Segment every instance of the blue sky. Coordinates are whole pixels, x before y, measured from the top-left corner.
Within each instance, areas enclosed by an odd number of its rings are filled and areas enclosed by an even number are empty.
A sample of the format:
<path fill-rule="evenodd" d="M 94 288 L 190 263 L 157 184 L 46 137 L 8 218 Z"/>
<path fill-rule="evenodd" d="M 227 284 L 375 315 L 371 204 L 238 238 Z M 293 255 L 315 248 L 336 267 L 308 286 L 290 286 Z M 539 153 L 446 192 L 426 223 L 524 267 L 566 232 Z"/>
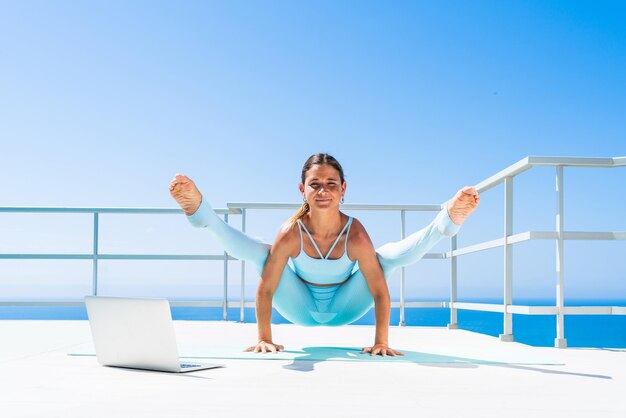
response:
<path fill-rule="evenodd" d="M 477 183 L 528 155 L 617 157 L 626 155 L 626 6 L 623 2 L 593 1 L 449 1 L 427 2 L 319 1 L 287 2 L 23 1 L 0 4 L 0 142 L 2 146 L 0 172 L 5 180 L 2 206 L 85 206 L 174 207 L 166 186 L 177 171 L 190 175 L 216 208 L 235 201 L 298 202 L 299 172 L 308 155 L 329 152 L 343 164 L 348 180 L 348 203 L 441 203 L 462 186 Z M 189 294 L 220 295 L 221 268 L 189 263 L 112 263 L 102 265 L 102 287 L 111 293 L 130 289 L 137 294 L 185 297 Z M 566 230 L 626 230 L 622 213 L 624 168 L 606 170 L 566 169 Z M 190 230 L 184 219 L 156 217 L 139 221 L 114 216 L 103 221 L 102 252 L 185 252 L 220 251 L 200 231 Z M 624 242 L 584 243 L 567 243 L 566 295 L 581 297 L 626 296 Z M 82 252 L 91 250 L 89 217 L 43 217 L 2 215 L 2 252 Z M 80 297 L 91 284 L 90 263 L 0 262 L 0 292 L 12 296 Z M 535 169 L 516 180 L 515 231 L 554 228 L 553 169 Z M 551 298 L 554 293 L 554 245 L 528 242 L 516 249 L 516 295 Z M 501 293 L 502 251 L 490 250 L 461 260 L 461 297 L 498 297 Z M 461 245 L 496 238 L 502 233 L 502 187 L 484 193 L 480 210 L 459 235 Z M 426 260 L 411 269 L 410 298 L 447 296 L 447 265 Z M 376 245 L 397 238 L 398 223 L 381 215 L 354 214 L 364 220 Z M 251 213 L 248 231 L 271 241 L 284 214 Z M 428 223 L 428 215 L 410 215 L 408 228 L 417 229 Z M 254 274 L 249 273 L 247 294 L 254 295 Z"/>

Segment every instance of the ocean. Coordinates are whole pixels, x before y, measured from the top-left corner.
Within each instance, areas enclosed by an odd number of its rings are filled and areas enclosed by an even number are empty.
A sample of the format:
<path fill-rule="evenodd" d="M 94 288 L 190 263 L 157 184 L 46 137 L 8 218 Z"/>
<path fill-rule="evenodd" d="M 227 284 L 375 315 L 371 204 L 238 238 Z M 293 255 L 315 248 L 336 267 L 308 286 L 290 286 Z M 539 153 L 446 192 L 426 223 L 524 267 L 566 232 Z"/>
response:
<path fill-rule="evenodd" d="M 626 315 L 565 315 L 565 335 L 568 347 L 613 348 L 626 348 Z M 513 332 L 515 341 L 534 346 L 553 347 L 556 333 L 556 315 L 525 315 L 513 314 Z M 84 307 L 60 307 L 0 306 L 0 320 L 87 320 L 87 314 Z M 458 310 L 458 328 L 496 337 L 502 333 L 503 321 L 503 313 L 498 313 L 462 310 Z M 405 310 L 405 321 L 407 326 L 446 326 L 449 320 L 449 308 L 411 308 Z M 222 308 L 172 307 L 173 320 L 213 321 L 222 319 Z M 626 300 L 578 300 L 569 302 L 565 306 L 626 306 Z M 374 311 L 370 310 L 367 314 L 352 325 L 374 325 Z M 533 300 L 521 301 L 515 300 L 516 305 L 553 305 L 554 302 Z M 244 313 L 244 321 L 248 323 L 256 322 L 254 308 L 245 308 Z M 228 321 L 239 321 L 239 308 L 228 308 Z M 392 308 L 390 322 L 392 326 L 399 324 L 399 308 Z M 271 323 L 290 323 L 274 310 Z M 481 300 L 471 302 L 494 303 L 498 302 Z"/>

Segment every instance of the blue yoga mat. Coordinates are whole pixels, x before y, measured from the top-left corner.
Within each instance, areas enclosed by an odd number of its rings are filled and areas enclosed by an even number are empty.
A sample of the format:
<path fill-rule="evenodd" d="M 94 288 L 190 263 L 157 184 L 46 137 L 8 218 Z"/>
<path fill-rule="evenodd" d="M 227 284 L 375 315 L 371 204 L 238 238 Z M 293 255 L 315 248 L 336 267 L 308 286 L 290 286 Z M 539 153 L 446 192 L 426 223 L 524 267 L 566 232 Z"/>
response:
<path fill-rule="evenodd" d="M 547 365 L 560 365 L 564 363 L 558 363 L 544 359 L 538 359 L 536 355 L 526 355 L 522 353 L 506 353 L 498 355 L 498 358 L 470 358 L 398 349 L 405 356 L 373 356 L 368 353 L 361 354 L 361 348 L 349 347 L 305 347 L 274 353 L 262 353 L 244 352 L 240 346 L 203 346 L 186 346 L 180 349 L 180 358 L 197 359 L 224 359 L 261 360 L 322 361 L 399 362 L 424 363 L 490 364 Z M 95 356 L 93 349 L 80 352 L 69 353 L 68 356 Z"/>

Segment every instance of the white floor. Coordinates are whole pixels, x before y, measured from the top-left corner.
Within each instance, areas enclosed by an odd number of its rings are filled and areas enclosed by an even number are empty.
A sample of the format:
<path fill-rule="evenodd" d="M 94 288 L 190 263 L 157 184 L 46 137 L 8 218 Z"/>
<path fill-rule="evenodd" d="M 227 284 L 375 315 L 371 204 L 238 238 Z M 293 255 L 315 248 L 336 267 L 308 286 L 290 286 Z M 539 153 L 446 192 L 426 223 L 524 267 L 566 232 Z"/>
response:
<path fill-rule="evenodd" d="M 384 362 L 223 360 L 227 367 L 184 374 L 174 374 L 102 367 L 94 357 L 73 357 L 66 354 L 90 346 L 91 336 L 87 321 L 0 321 L 0 417 L 282 417 L 377 417 L 381 416 L 434 417 L 626 417 L 626 350 L 536 348 L 517 343 L 504 343 L 495 338 L 466 331 L 431 327 L 391 327 L 390 334 L 391 347 L 433 354 L 485 359 L 537 359 L 564 365 L 503 365 Z M 364 346 L 373 343 L 373 326 L 356 326 L 307 328 L 291 325 L 273 325 L 274 339 L 287 347 L 336 346 Z M 255 342 L 257 325 L 220 322 L 175 321 L 179 346 L 198 343 L 248 346 Z"/>

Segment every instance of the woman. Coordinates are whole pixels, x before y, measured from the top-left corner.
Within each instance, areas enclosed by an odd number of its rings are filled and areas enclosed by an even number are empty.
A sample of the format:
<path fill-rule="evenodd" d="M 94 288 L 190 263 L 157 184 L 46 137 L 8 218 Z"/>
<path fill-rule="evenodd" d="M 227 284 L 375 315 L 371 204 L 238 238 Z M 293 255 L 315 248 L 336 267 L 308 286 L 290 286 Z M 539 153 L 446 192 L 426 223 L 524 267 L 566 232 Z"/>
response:
<path fill-rule="evenodd" d="M 285 319 L 300 325 L 311 326 L 325 325 L 336 326 L 350 323 L 361 317 L 374 305 L 376 321 L 375 341 L 373 346 L 363 348 L 362 353 L 385 356 L 403 355 L 388 345 L 388 332 L 391 303 L 386 281 L 395 269 L 416 262 L 443 237 L 456 234 L 460 226 L 479 203 L 478 193 L 471 187 L 462 188 L 427 227 L 398 242 L 387 244 L 375 250 L 363 225 L 356 219 L 339 211 L 347 187 L 342 167 L 336 159 L 327 154 L 314 154 L 303 165 L 299 188 L 304 201 L 300 210 L 282 225 L 273 246 L 248 236 L 224 222 L 215 212 L 188 177 L 177 174 L 170 184 L 170 192 L 194 226 L 206 228 L 231 256 L 250 261 L 256 266 L 261 277 L 256 294 L 256 312 L 258 328 L 258 343 L 245 350 L 257 352 L 275 352 L 284 350 L 283 346 L 272 341 L 271 318 L 272 304 Z M 293 268 L 287 264 L 291 260 Z"/>

